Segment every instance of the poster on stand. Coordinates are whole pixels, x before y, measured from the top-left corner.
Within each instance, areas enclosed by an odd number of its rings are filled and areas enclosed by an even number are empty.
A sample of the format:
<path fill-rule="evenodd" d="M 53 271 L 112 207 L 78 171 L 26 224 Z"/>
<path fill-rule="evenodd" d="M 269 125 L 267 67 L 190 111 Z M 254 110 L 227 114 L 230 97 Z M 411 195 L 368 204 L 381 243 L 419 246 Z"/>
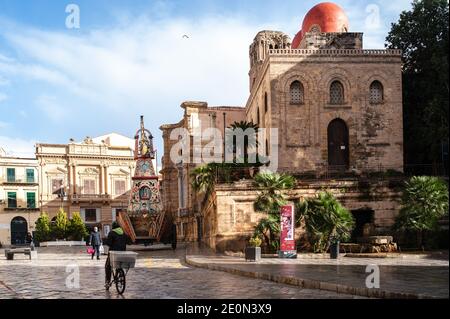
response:
<path fill-rule="evenodd" d="M 294 205 L 283 205 L 280 210 L 280 218 L 281 222 L 280 229 L 280 245 L 279 258 L 297 258 L 297 253 L 295 241 L 295 216 Z"/>

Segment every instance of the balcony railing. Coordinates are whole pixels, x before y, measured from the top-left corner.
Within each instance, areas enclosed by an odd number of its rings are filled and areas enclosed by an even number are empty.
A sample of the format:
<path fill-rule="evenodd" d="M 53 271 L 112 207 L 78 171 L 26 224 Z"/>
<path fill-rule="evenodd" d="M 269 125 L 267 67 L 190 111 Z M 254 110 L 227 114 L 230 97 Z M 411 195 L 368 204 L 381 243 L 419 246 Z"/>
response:
<path fill-rule="evenodd" d="M 38 184 L 38 183 L 37 179 L 23 178 L 9 178 L 1 180 L 0 181 L 4 184 L 27 184 L 31 185 L 34 184 Z"/>
<path fill-rule="evenodd" d="M 111 200 L 111 195 L 107 194 L 74 194 L 69 196 L 72 201 L 77 201 L 75 202 L 84 201 L 107 201 Z"/>

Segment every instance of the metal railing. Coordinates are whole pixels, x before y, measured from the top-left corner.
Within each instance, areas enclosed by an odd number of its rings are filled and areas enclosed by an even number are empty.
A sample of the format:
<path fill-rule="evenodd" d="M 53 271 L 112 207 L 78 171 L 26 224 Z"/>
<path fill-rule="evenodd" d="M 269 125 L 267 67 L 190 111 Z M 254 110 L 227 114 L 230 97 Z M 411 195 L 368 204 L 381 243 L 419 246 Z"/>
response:
<path fill-rule="evenodd" d="M 69 196 L 72 201 L 89 200 L 109 200 L 111 199 L 111 195 L 107 194 L 73 194 Z"/>
<path fill-rule="evenodd" d="M 0 179 L 0 182 L 4 184 L 36 184 L 38 183 L 37 179 L 33 178 L 34 179 L 24 178 L 17 178 L 11 179 L 13 178 L 8 178 L 6 179 Z"/>

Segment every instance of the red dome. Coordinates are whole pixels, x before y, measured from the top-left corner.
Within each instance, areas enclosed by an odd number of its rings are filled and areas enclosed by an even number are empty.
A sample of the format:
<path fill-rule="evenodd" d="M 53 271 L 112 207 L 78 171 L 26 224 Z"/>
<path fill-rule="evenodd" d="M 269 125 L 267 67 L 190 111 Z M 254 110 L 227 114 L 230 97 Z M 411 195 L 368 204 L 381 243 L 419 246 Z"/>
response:
<path fill-rule="evenodd" d="M 293 41 L 292 46 L 293 48 L 297 48 L 306 33 L 311 31 L 316 27 L 318 32 L 347 32 L 349 28 L 349 22 L 347 17 L 343 9 L 337 5 L 333 3 L 329 2 L 325 2 L 316 5 L 307 13 L 303 21 L 302 30 L 296 35 L 296 39 L 299 35 L 299 39 Z M 298 41 L 298 44 L 295 47 L 294 42 Z"/>

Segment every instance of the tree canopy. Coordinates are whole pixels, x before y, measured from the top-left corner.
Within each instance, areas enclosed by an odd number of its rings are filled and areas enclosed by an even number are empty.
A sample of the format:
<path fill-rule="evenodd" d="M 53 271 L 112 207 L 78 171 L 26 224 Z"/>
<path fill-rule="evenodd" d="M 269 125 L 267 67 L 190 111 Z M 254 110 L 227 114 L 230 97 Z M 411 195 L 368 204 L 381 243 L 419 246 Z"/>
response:
<path fill-rule="evenodd" d="M 448 144 L 448 137 L 449 83 L 448 79 L 449 15 L 449 6 L 447 0 L 415 0 L 412 4 L 412 9 L 401 13 L 399 21 L 394 23 L 386 39 L 386 47 L 393 49 L 401 49 L 403 53 L 403 97 L 405 158 L 406 164 L 442 163 L 442 151 L 443 143 Z"/>

